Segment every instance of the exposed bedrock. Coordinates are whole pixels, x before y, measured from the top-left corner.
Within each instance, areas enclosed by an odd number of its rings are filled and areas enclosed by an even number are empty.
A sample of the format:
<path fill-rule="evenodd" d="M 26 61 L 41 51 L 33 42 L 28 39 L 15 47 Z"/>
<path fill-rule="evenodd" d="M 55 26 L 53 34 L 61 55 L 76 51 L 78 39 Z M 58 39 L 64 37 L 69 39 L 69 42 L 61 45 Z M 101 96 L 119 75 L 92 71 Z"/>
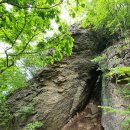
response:
<path fill-rule="evenodd" d="M 121 93 L 126 86 L 126 83 L 128 82 L 124 82 L 116 83 L 116 77 L 109 78 L 104 75 L 107 73 L 104 73 L 102 80 L 102 105 L 117 110 L 117 112 L 108 112 L 105 108 L 102 116 L 102 124 L 104 128 L 104 130 L 128 130 L 130 126 L 125 127 L 123 124 L 124 121 L 130 118 L 128 114 L 122 114 L 123 110 L 127 110 L 128 106 L 129 108 L 130 101 L 129 97 L 124 97 Z M 108 71 L 108 73 L 111 68 L 119 67 L 130 66 L 130 43 L 121 42 L 120 40 L 120 42 L 115 44 L 116 45 L 111 46 L 104 51 L 104 55 L 105 53 L 107 57 L 104 62 L 101 63 L 101 68 Z M 129 74 L 128 77 L 130 76 Z"/>
<path fill-rule="evenodd" d="M 7 103 L 10 111 L 13 115 L 13 119 L 10 121 L 10 125 L 9 130 L 24 130 L 28 124 L 32 122 L 41 121 L 43 124 L 39 130 L 61 130 L 64 125 L 78 112 L 80 113 L 81 110 L 85 109 L 86 104 L 90 103 L 90 99 L 95 98 L 100 100 L 100 95 L 99 93 L 92 96 L 92 92 L 96 91 L 97 87 L 96 86 L 100 72 L 96 72 L 97 68 L 95 64 L 90 61 L 95 56 L 98 49 L 98 43 L 97 36 L 93 32 L 82 29 L 72 28 L 72 34 L 74 38 L 75 45 L 73 49 L 73 56 L 67 57 L 60 61 L 55 63 L 54 65 L 49 65 L 41 70 L 39 72 L 36 77 L 33 78 L 29 86 L 21 90 L 17 90 L 16 92 L 9 96 Z M 4 130 L 1 127 L 0 130 Z"/>

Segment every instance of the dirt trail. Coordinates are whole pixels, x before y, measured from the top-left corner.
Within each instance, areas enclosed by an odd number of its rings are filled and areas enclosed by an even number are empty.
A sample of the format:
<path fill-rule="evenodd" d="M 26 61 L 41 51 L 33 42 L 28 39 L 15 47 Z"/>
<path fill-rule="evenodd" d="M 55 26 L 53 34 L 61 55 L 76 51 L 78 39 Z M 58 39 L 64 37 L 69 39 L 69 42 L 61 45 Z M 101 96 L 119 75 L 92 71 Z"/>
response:
<path fill-rule="evenodd" d="M 98 107 L 99 104 L 94 101 L 90 101 L 90 102 L 82 112 L 78 113 L 64 126 L 62 130 L 103 130 L 103 127 L 101 125 L 101 111 Z"/>

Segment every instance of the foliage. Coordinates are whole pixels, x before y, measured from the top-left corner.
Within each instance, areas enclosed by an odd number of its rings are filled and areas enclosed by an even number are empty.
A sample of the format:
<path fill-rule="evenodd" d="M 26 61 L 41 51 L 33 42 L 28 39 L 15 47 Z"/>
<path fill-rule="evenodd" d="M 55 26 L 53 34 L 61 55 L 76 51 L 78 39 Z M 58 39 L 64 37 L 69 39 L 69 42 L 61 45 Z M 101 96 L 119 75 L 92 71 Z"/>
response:
<path fill-rule="evenodd" d="M 11 113 L 10 115 L 10 112 L 9 112 L 7 107 L 5 103 L 6 102 L 2 102 L 0 105 L 0 126 L 4 127 L 2 126 L 6 127 L 7 130 L 9 126 L 8 126 L 10 121 L 12 118 L 13 117 Z"/>
<path fill-rule="evenodd" d="M 97 55 L 94 59 L 90 60 L 98 65 L 97 71 L 101 71 L 104 72 L 108 71 L 108 67 L 107 69 L 106 66 L 104 63 L 105 60 L 107 60 L 107 55 L 106 54 L 102 54 L 98 56 Z"/>
<path fill-rule="evenodd" d="M 0 101 L 4 99 L 7 94 L 21 87 L 25 86 L 26 78 L 26 74 L 28 70 L 32 70 L 31 73 L 34 74 L 36 73 L 37 69 L 51 63 L 52 65 L 55 60 L 62 60 L 63 56 L 70 55 L 72 52 L 73 43 L 73 39 L 70 35 L 67 24 L 60 19 L 60 14 L 62 5 L 64 0 L 44 0 L 46 1 L 38 0 L 39 1 L 26 0 L 16 1 L 12 0 L 8 1 L 2 0 L 0 2 L 0 30 L 1 28 L 0 35 L 0 48 L 2 49 L 0 53 Z M 53 30 L 51 23 L 52 20 L 55 21 L 58 26 L 58 32 L 53 31 L 54 33 L 52 37 L 47 37 L 46 34 L 49 31 Z"/>
<path fill-rule="evenodd" d="M 110 72 L 105 75 L 112 78 L 115 78 L 116 80 L 116 84 L 118 88 L 117 89 L 120 95 L 125 96 L 123 97 L 129 98 L 130 96 L 130 67 L 124 66 L 125 67 L 120 67 L 112 68 Z M 105 111 L 115 113 L 120 113 L 121 115 L 125 115 L 125 117 L 123 121 L 122 120 L 122 125 L 123 129 L 127 128 L 128 130 L 130 123 L 130 118 L 129 120 L 130 110 L 130 105 L 127 109 L 123 110 L 120 110 L 116 108 L 114 108 L 107 106 L 101 106 L 101 109 L 102 107 Z M 123 84 L 123 86 L 124 87 L 120 88 L 119 84 Z M 129 118 L 126 118 L 127 117 Z"/>
<path fill-rule="evenodd" d="M 125 67 L 120 67 L 114 68 L 106 75 L 108 76 L 112 76 L 118 74 L 118 76 L 125 76 L 126 74 L 130 74 L 130 67 L 124 66 Z"/>
<path fill-rule="evenodd" d="M 5 102 L 8 94 L 12 93 L 15 90 L 26 86 L 27 78 L 28 80 L 27 72 L 31 70 L 31 73 L 34 74 L 36 73 L 37 69 L 51 63 L 52 65 L 55 60 L 61 60 L 65 56 L 71 55 L 72 51 L 73 43 L 73 39 L 68 29 L 68 25 L 64 22 L 62 20 L 60 17 L 61 8 L 64 0 L 24 0 L 0 0 L 0 45 L 0 102 L 0 125 L 8 124 L 10 119 L 12 119 L 12 115 L 9 112 Z M 29 114 L 34 112 L 32 107 L 27 107 L 21 108 L 18 114 Z M 38 122 L 35 122 L 27 126 L 27 128 L 32 130 L 42 125 Z M 54 31 L 54 28 L 51 23 L 53 20 L 58 27 L 58 32 Z M 46 37 L 46 33 L 50 31 L 54 32 L 53 36 Z"/>
<path fill-rule="evenodd" d="M 24 74 L 21 73 L 23 72 L 20 72 L 19 68 L 18 68 L 14 66 L 15 67 L 9 68 L 0 75 L 0 105 L 6 98 L 6 94 L 7 96 L 10 91 L 10 93 L 17 89 L 22 87 L 25 86 L 25 82 L 26 80 Z"/>
<path fill-rule="evenodd" d="M 74 18 L 79 16 L 83 16 L 84 13 L 87 7 L 90 6 L 90 2 L 87 0 L 66 0 L 65 5 L 65 7 L 68 11 L 70 15 L 70 16 Z"/>
<path fill-rule="evenodd" d="M 113 108 L 109 106 L 100 106 L 98 107 L 103 109 L 105 113 L 110 113 L 108 114 L 112 113 L 110 114 L 115 113 L 122 115 L 123 117 L 123 121 L 122 119 L 121 125 L 122 129 L 126 130 L 124 129 L 128 130 L 130 129 L 128 129 L 130 125 L 130 121 L 129 117 L 130 113 L 130 105 L 127 109 L 123 109 Z"/>
<path fill-rule="evenodd" d="M 127 81 L 127 83 L 128 81 L 127 86 L 129 86 L 130 78 L 130 67 L 125 66 L 123 67 L 119 67 L 111 69 L 111 71 L 105 76 L 112 76 L 116 78 L 116 83 L 120 83 L 122 81 Z"/>
<path fill-rule="evenodd" d="M 129 0 L 91 0 L 91 2 L 84 0 L 43 0 L 0 0 L 0 44 L 0 48 L 4 51 L 0 51 L 0 99 L 1 111 L 0 115 L 1 119 L 11 117 L 5 104 L 6 96 L 13 91 L 26 85 L 27 77 L 26 75 L 28 70 L 34 75 L 39 68 L 44 66 L 48 64 L 52 64 L 56 61 L 61 60 L 64 56 L 68 56 L 72 54 L 73 40 L 69 31 L 68 26 L 60 17 L 60 15 L 63 5 L 68 10 L 70 14 L 73 18 L 79 16 L 85 16 L 85 17 L 82 23 L 82 27 L 89 27 L 98 32 L 106 38 L 110 40 L 110 37 L 113 37 L 117 39 L 117 36 L 122 37 L 126 37 L 129 35 L 130 19 Z M 123 80 L 119 77 L 125 77 L 125 80 L 129 81 L 130 79 L 128 76 L 130 71 L 130 67 L 126 67 L 122 68 L 117 68 L 113 70 L 106 76 L 116 76 L 118 80 L 116 81 Z M 38 122 L 34 122 L 30 124 L 29 123 L 26 129 L 34 130 L 36 128 L 42 125 Z M 106 55 L 102 55 L 92 60 L 95 62 L 100 62 L 105 59 L 106 59 Z M 20 112 L 30 113 L 31 109 L 27 107 L 23 107 Z M 53 19 L 58 27 L 58 31 L 54 31 L 54 28 L 51 23 Z M 45 36 L 49 30 L 54 32 L 53 36 L 49 37 Z M 127 85 L 129 86 L 129 82 Z M 126 93 L 126 91 L 123 92 Z"/>
<path fill-rule="evenodd" d="M 112 77 L 116 79 L 116 85 L 118 86 L 118 84 L 122 84 L 123 82 L 124 86 L 123 88 L 118 87 L 118 89 L 119 94 L 120 94 L 125 97 L 129 98 L 130 96 L 130 67 L 125 66 L 123 67 L 119 67 L 111 69 L 111 71 L 105 75 L 111 77 Z"/>
<path fill-rule="evenodd" d="M 126 119 L 128 120 L 124 120 L 121 124 L 123 129 L 126 130 L 124 129 L 129 130 L 130 119 Z"/>
<path fill-rule="evenodd" d="M 128 107 L 128 110 L 120 110 L 116 108 L 113 108 L 109 106 L 99 106 L 99 108 L 101 108 L 105 110 L 106 112 L 111 113 L 120 113 L 122 115 L 126 115 L 130 114 L 130 111 Z"/>
<path fill-rule="evenodd" d="M 32 105 L 28 105 L 30 106 L 24 106 L 20 108 L 21 109 L 17 111 L 14 116 L 17 117 L 19 117 L 23 115 L 27 116 L 31 114 L 34 114 L 35 113 L 34 106 Z"/>
<path fill-rule="evenodd" d="M 118 39 L 121 40 L 121 38 L 129 38 L 130 20 L 130 1 L 128 0 L 93 0 L 90 2 L 92 3 L 87 6 L 86 13 L 87 14 L 84 19 L 82 23 L 82 26 L 91 28 L 96 31 L 102 36 L 103 40 L 102 42 L 106 44 L 107 41 L 111 42 L 110 41 L 111 39 L 118 40 Z M 106 75 L 108 76 L 116 79 L 116 84 L 125 84 L 124 87 L 120 92 L 123 96 L 128 97 L 130 96 L 130 67 L 125 66 L 125 67 L 114 68 Z M 124 110 L 120 110 L 105 106 L 105 109 L 110 112 L 117 112 L 128 115 L 130 112 L 130 110 L 129 109 L 125 111 Z M 98 56 L 98 57 L 92 60 L 92 61 L 100 63 L 104 58 L 102 56 Z M 124 122 L 127 124 L 128 127 L 129 123 L 129 119 Z M 121 47 L 121 49 L 122 49 L 127 46 L 123 46 L 125 47 Z M 120 50 L 118 47 L 117 50 L 118 48 L 120 52 Z"/>
<path fill-rule="evenodd" d="M 43 124 L 42 122 L 36 121 L 35 122 L 29 123 L 24 130 L 36 130 L 36 129 L 41 127 Z"/>
<path fill-rule="evenodd" d="M 123 116 L 123 121 L 122 119 L 121 125 L 122 129 L 126 130 L 130 130 L 128 129 L 129 127 L 130 121 L 129 117 L 130 113 L 130 105 L 127 109 L 123 109 L 113 108 L 109 106 L 99 106 L 100 109 L 101 107 L 104 111 L 105 112 L 111 114 L 109 113 L 113 114 L 111 113 L 117 113 L 118 115 L 118 113 Z"/>
<path fill-rule="evenodd" d="M 106 59 L 108 57 L 104 54 L 100 55 L 91 60 L 93 62 L 97 63 L 101 62 L 101 61 Z"/>
<path fill-rule="evenodd" d="M 106 37 L 110 37 L 112 35 L 116 33 L 120 34 L 120 37 L 124 37 L 128 36 L 129 29 L 130 25 L 130 15 L 129 4 L 129 0 L 92 0 L 91 3 L 91 5 L 86 11 L 87 14 L 83 21 L 82 25 L 85 27 L 88 26 L 92 27 L 95 30 L 101 31 L 99 32 Z"/>
<path fill-rule="evenodd" d="M 5 49 L 1 52 L 0 63 L 0 70 L 1 76 L 4 76 L 3 72 L 9 68 L 13 70 L 17 65 L 17 61 L 22 61 L 22 68 L 24 68 L 24 72 L 27 70 L 34 70 L 32 73 L 34 74 L 39 67 L 42 67 L 50 63 L 53 64 L 55 60 L 60 60 L 66 55 L 70 55 L 72 52 L 73 42 L 73 38 L 69 35 L 71 35 L 65 22 L 61 21 L 60 14 L 62 8 L 63 2 L 65 7 L 69 12 L 72 17 L 75 17 L 81 15 L 86 15 L 83 21 L 82 26 L 91 26 L 95 30 L 101 31 L 107 37 L 109 37 L 109 34 L 114 34 L 120 32 L 123 36 L 127 33 L 129 33 L 130 20 L 129 0 L 92 0 L 91 2 L 84 0 L 65 0 L 67 1 L 61 0 L 44 0 L 46 1 L 38 0 L 39 1 L 26 0 L 16 1 L 12 0 L 8 1 L 2 0 L 0 2 L 0 37 L 1 45 L 0 47 Z M 54 33 L 53 37 L 46 37 L 46 32 L 53 29 L 50 21 L 54 20 L 58 26 L 58 31 Z M 11 71 L 9 75 L 13 75 Z"/>

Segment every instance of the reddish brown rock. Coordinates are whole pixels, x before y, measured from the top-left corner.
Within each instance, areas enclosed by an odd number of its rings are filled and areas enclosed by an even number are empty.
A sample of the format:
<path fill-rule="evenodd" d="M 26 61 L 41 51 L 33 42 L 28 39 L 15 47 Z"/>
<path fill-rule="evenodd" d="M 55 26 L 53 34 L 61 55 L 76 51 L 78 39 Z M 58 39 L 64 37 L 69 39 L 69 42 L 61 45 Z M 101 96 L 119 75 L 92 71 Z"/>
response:
<path fill-rule="evenodd" d="M 62 130 L 103 130 L 103 128 L 101 124 L 101 111 L 98 107 L 99 103 L 95 103 L 95 101 L 90 101 L 92 102 L 89 102 L 85 109 L 81 112 L 76 115 L 64 126 Z"/>

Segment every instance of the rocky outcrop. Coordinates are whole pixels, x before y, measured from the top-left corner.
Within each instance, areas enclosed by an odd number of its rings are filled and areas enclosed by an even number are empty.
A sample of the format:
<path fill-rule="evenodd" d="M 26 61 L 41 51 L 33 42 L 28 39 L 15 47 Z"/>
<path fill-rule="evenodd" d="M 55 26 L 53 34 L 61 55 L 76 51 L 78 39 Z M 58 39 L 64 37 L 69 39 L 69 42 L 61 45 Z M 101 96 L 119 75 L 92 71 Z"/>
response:
<path fill-rule="evenodd" d="M 73 56 L 67 57 L 60 61 L 55 63 L 54 65 L 49 65 L 41 70 L 40 71 L 37 76 L 35 76 L 31 81 L 31 83 L 28 87 L 21 90 L 17 90 L 16 92 L 9 96 L 7 103 L 9 108 L 9 111 L 13 114 L 13 118 L 10 122 L 9 130 L 25 130 L 27 125 L 32 122 L 40 121 L 44 124 L 38 130 L 60 130 L 69 120 L 72 117 L 78 112 L 85 108 L 86 104 L 88 104 L 92 96 L 92 92 L 97 90 L 96 86 L 98 78 L 100 72 L 97 72 L 96 69 L 97 68 L 95 64 L 90 61 L 95 56 L 98 46 L 98 41 L 96 36 L 93 32 L 82 29 L 72 28 L 72 33 L 74 40 L 75 45 L 73 49 Z M 91 122 L 96 122 L 92 120 L 92 114 L 90 113 Z M 98 98 L 95 93 L 94 97 Z M 95 114 L 96 120 L 98 119 Z M 0 130 L 4 130 L 1 127 Z M 92 130 L 91 128 L 86 130 Z M 88 106 L 86 108 L 88 111 Z M 87 117 L 85 121 L 87 122 Z M 97 107 L 96 110 L 97 112 Z"/>
<path fill-rule="evenodd" d="M 121 93 L 126 86 L 126 82 L 122 82 L 116 83 L 116 77 L 106 77 L 105 74 L 107 73 L 104 73 L 102 83 L 102 104 L 104 107 L 104 111 L 102 117 L 102 122 L 104 129 L 105 130 L 126 130 L 130 127 L 128 125 L 126 128 L 123 126 L 123 122 L 129 118 L 129 115 L 127 114 L 122 114 L 124 110 L 128 110 L 126 109 L 128 108 L 130 103 L 130 99 L 123 96 Z M 104 72 L 109 72 L 111 68 L 127 66 L 130 66 L 130 47 L 129 43 L 121 42 L 120 42 L 108 48 L 104 51 L 104 55 L 105 53 L 107 57 L 101 64 L 101 67 Z M 108 112 L 108 107 L 110 108 L 109 110 L 113 110 L 110 112 Z"/>
<path fill-rule="evenodd" d="M 78 28 L 74 24 L 71 28 L 72 35 L 74 39 L 73 55 L 69 57 L 66 57 L 60 61 L 56 61 L 54 65 L 49 65 L 40 70 L 36 76 L 30 81 L 28 86 L 20 90 L 16 91 L 8 97 L 7 104 L 10 113 L 12 117 L 8 125 L 8 130 L 30 130 L 30 128 L 34 128 L 37 130 L 126 130 L 130 127 L 128 122 L 127 127 L 121 124 L 126 120 L 130 118 L 128 112 L 130 101 L 128 97 L 124 97 L 121 92 L 125 87 L 128 82 L 124 80 L 117 83 L 116 76 L 108 77 L 105 75 L 113 68 L 119 67 L 130 66 L 130 47 L 129 43 L 121 42 L 116 43 L 111 46 L 106 48 L 102 53 L 106 58 L 100 61 L 99 62 L 99 66 L 91 61 L 97 54 L 102 49 L 100 48 L 102 45 L 99 46 L 98 39 L 95 33 L 91 31 L 84 29 Z M 5 126 L 0 126 L 0 130 L 6 130 Z M 101 110 L 98 106 L 102 107 L 103 112 L 101 114 Z M 101 71 L 97 71 L 97 67 L 100 67 Z M 130 75 L 127 75 L 127 79 Z"/>

